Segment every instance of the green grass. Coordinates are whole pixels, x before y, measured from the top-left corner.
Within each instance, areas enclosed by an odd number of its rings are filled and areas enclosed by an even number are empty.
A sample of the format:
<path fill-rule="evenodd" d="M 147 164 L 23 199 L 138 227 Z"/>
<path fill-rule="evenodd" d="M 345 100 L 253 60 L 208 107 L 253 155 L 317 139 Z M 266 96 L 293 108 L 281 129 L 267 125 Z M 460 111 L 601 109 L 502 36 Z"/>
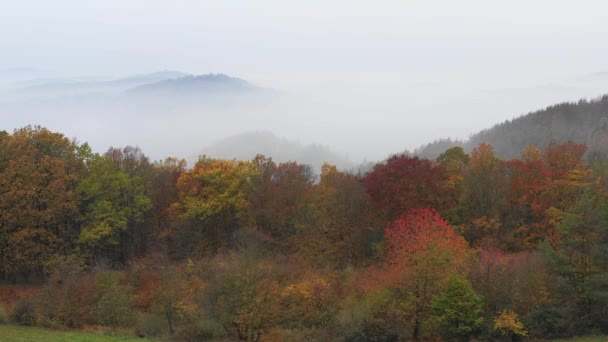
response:
<path fill-rule="evenodd" d="M 555 342 L 569 342 L 573 341 L 580 342 L 604 342 L 608 341 L 608 337 L 591 336 L 589 337 L 576 337 L 568 339 L 563 339 L 553 341 Z"/>
<path fill-rule="evenodd" d="M 0 325 L 0 342 L 35 342 L 39 341 L 44 342 L 62 342 L 66 341 L 85 342 L 136 342 L 151 341 L 146 339 L 132 337 L 118 336 L 112 336 L 91 332 L 68 332 L 51 330 L 33 327 L 28 327 L 8 325 Z"/>

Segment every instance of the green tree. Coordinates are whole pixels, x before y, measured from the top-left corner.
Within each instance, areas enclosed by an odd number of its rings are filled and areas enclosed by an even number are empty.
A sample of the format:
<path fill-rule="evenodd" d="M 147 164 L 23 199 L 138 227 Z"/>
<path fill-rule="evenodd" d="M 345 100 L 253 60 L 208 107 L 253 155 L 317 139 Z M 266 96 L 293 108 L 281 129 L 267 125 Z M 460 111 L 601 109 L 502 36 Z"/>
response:
<path fill-rule="evenodd" d="M 130 285 L 125 284 L 124 274 L 116 271 L 104 271 L 96 274 L 96 279 L 98 295 L 98 299 L 95 309 L 98 323 L 104 325 L 111 327 L 115 329 L 122 326 L 130 326 L 134 321 L 135 317 L 133 289 Z"/>
<path fill-rule="evenodd" d="M 469 281 L 461 276 L 456 275 L 451 278 L 443 292 L 440 293 L 434 297 L 432 307 L 433 317 L 437 325 L 439 333 L 445 340 L 462 341 L 467 341 L 479 331 L 483 322 L 482 300 L 474 291 Z"/>
<path fill-rule="evenodd" d="M 554 217 L 556 224 L 555 231 L 544 245 L 542 250 L 547 255 L 550 270 L 560 279 L 560 286 L 556 295 L 564 307 L 570 307 L 575 309 L 576 317 L 573 317 L 579 332 L 586 333 L 595 328 L 604 331 L 608 331 L 608 324 L 605 309 L 608 304 L 608 299 L 605 295 L 605 289 L 608 285 L 608 232 L 606 228 L 608 224 L 608 208 L 606 204 L 606 190 L 596 186 L 587 189 L 574 206 Z"/>
<path fill-rule="evenodd" d="M 125 171 L 118 169 L 109 157 L 94 155 L 88 165 L 88 175 L 80 184 L 78 188 L 82 199 L 82 213 L 81 220 L 82 226 L 78 240 L 96 261 L 103 257 L 121 261 L 123 263 L 133 256 L 133 249 L 130 243 L 136 226 L 144 221 L 146 213 L 150 210 L 152 205 L 150 200 L 145 194 L 143 183 L 141 177 L 130 177 Z"/>

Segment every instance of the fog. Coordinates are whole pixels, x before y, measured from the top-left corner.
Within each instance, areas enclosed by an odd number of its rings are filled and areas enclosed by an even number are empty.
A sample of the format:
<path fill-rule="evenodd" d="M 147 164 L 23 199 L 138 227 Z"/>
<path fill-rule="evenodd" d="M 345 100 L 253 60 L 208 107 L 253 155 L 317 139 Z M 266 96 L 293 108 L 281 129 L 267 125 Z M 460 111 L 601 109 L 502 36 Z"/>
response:
<path fill-rule="evenodd" d="M 558 102 L 592 98 L 608 91 L 608 27 L 604 19 L 608 5 L 601 1 L 549 1 L 496 3 L 484 1 L 309 1 L 298 4 L 279 1 L 107 1 L 96 3 L 62 0 L 47 3 L 27 0 L 0 5 L 0 129 L 10 130 L 29 124 L 39 124 L 89 143 L 100 152 L 111 146 L 138 145 L 154 160 L 171 155 L 194 160 L 198 154 L 226 138 L 246 132 L 268 132 L 299 145 L 318 144 L 355 163 L 382 159 L 390 154 L 412 149 L 438 138 L 462 138 L 497 123 Z M 198 89 L 194 95 L 181 96 L 179 92 L 135 94 L 134 87 L 190 75 L 205 75 L 219 72 L 248 82 L 254 90 L 242 93 L 224 89 Z"/>

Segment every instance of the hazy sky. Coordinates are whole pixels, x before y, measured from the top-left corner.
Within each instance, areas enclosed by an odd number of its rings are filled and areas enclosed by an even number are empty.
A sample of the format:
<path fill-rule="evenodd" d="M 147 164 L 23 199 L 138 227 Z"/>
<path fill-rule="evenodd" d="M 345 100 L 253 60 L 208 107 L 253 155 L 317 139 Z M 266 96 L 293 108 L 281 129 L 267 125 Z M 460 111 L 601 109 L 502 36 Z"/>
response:
<path fill-rule="evenodd" d="M 468 1 L 309 0 L 305 1 L 267 0 L 262 1 L 202 0 L 106 0 L 102 1 L 58 0 L 50 1 L 0 0 L 0 70 L 20 67 L 39 68 L 55 75 L 120 76 L 166 69 L 197 73 L 220 72 L 243 78 L 260 85 L 286 91 L 324 106 L 327 110 L 310 116 L 309 131 L 274 132 L 302 140 L 331 145 L 356 157 L 376 158 L 382 154 L 414 147 L 440 137 L 462 137 L 498 122 L 555 102 L 595 96 L 608 91 L 608 82 L 584 77 L 593 73 L 608 71 L 608 1 L 515 0 L 505 1 L 478 0 Z M 342 129 L 332 136 L 329 129 L 313 130 L 316 124 L 325 127 L 342 125 Z"/>

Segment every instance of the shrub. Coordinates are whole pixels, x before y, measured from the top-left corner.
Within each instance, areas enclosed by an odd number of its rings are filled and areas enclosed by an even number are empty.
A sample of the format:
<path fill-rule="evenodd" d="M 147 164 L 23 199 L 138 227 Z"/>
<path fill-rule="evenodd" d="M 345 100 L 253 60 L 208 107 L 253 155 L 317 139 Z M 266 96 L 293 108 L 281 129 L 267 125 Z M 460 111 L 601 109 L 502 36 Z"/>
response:
<path fill-rule="evenodd" d="M 128 326 L 132 325 L 135 319 L 135 314 L 133 308 L 133 290 L 130 286 L 122 285 L 117 285 L 106 289 L 105 289 L 96 306 L 95 311 L 97 315 L 97 321 L 99 324 L 116 328 L 120 326 Z"/>
<path fill-rule="evenodd" d="M 71 328 L 78 328 L 88 323 L 95 323 L 91 313 L 96 301 L 95 285 L 90 275 L 72 275 L 57 281 L 50 280 L 48 285 L 38 294 L 40 320 L 43 326 L 59 328 L 60 326 Z"/>
<path fill-rule="evenodd" d="M 14 307 L 10 314 L 10 321 L 19 325 L 32 326 L 36 325 L 36 306 L 33 298 L 28 297 L 24 297 L 17 302 Z"/>
<path fill-rule="evenodd" d="M 575 328 L 571 318 L 575 316 L 575 315 L 571 309 L 558 307 L 547 306 L 545 307 L 541 307 L 522 319 L 528 328 L 530 337 L 553 338 L 567 337 L 575 334 Z"/>
<path fill-rule="evenodd" d="M 3 307 L 5 306 L 0 305 L 0 324 L 4 324 L 8 323 L 8 316 L 5 308 Z"/>
<path fill-rule="evenodd" d="M 163 333 L 167 331 L 167 322 L 162 316 L 154 314 L 146 313 L 142 313 L 138 318 L 136 325 L 135 331 L 138 337 L 144 337 L 148 338 L 153 337 L 157 337 L 163 335 Z"/>
<path fill-rule="evenodd" d="M 176 340 L 181 341 L 193 341 L 216 340 L 221 339 L 226 337 L 226 332 L 224 328 L 217 322 L 213 320 L 203 319 L 185 326 L 178 330 L 176 336 Z"/>

